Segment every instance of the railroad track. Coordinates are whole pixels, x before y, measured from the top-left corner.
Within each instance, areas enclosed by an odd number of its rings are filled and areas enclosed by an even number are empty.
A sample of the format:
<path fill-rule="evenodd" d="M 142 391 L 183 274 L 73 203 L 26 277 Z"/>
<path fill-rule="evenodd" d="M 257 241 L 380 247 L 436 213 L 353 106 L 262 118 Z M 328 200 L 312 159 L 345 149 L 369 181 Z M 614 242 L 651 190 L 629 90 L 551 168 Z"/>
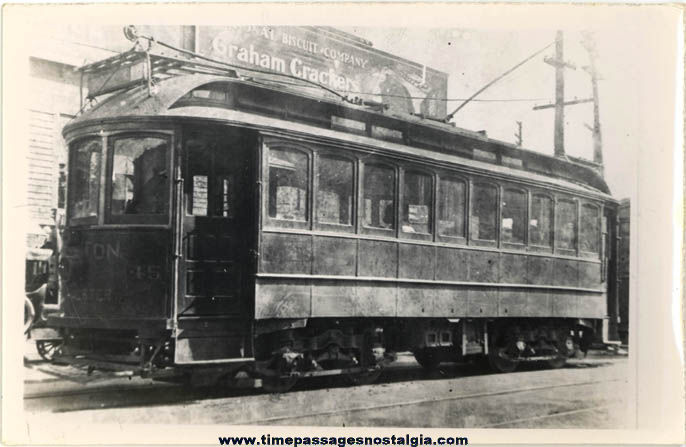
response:
<path fill-rule="evenodd" d="M 161 382 L 131 383 L 112 385 L 99 385 L 78 381 L 65 375 L 54 377 L 50 382 L 64 381 L 80 385 L 87 385 L 81 388 L 53 389 L 46 391 L 29 391 L 24 393 L 23 400 L 34 400 L 65 397 L 73 397 L 89 395 L 100 393 L 116 393 L 144 389 L 163 388 L 170 389 L 182 387 L 177 384 Z M 415 365 L 394 365 L 385 371 L 386 375 L 380 379 L 378 383 L 389 383 L 412 380 L 425 377 L 427 373 Z M 436 374 L 446 374 L 445 379 L 456 379 L 462 377 L 491 374 L 491 371 L 473 370 L 459 371 L 463 374 L 455 375 L 449 366 L 446 373 L 442 369 Z M 37 386 L 39 382 L 30 382 L 28 386 Z M 127 376 L 117 375 L 121 377 Z"/>
<path fill-rule="evenodd" d="M 253 396 L 258 399 L 270 396 L 262 390 L 253 388 L 235 389 L 216 387 L 195 388 L 172 383 L 156 382 L 137 383 L 135 378 L 132 382 L 99 384 L 93 383 L 75 388 L 60 388 L 50 385 L 50 389 L 36 390 L 37 384 L 28 387 L 24 397 L 25 408 L 29 411 L 69 412 L 85 410 L 118 409 L 141 407 L 179 405 L 190 403 L 194 405 L 230 405 L 233 398 Z M 463 400 L 484 398 L 514 394 L 615 382 L 623 379 L 604 380 L 579 380 L 568 383 L 522 387 L 514 385 L 510 388 L 493 391 L 446 395 L 395 402 L 389 402 L 338 408 L 326 411 L 315 411 L 297 414 L 275 414 L 270 417 L 248 418 L 234 422 L 238 424 L 267 424 L 300 420 L 309 418 L 352 414 L 368 411 L 380 412 L 399 408 Z M 398 384 L 413 382 L 420 387 L 423 380 L 436 381 L 458 381 L 471 378 L 486 378 L 490 374 L 479 368 L 462 369 L 458 366 L 448 365 L 439 373 L 428 374 L 413 363 L 389 368 L 376 386 L 394 386 Z M 325 381 L 303 381 L 298 391 L 285 394 L 281 397 L 287 400 L 303 392 L 309 393 L 342 388 L 342 381 L 331 380 Z M 457 382 L 453 388 L 460 389 Z M 602 366 L 606 363 L 600 363 L 594 366 Z"/>
<path fill-rule="evenodd" d="M 246 389 L 212 388 L 194 388 L 175 384 L 161 383 L 134 385 L 125 384 L 113 386 L 95 386 L 83 388 L 50 391 L 28 392 L 24 394 L 24 406 L 29 411 L 48 411 L 58 413 L 97 409 L 108 409 L 157 405 L 180 404 L 197 400 L 238 397 L 258 392 L 258 390 Z"/>
<path fill-rule="evenodd" d="M 606 410 L 621 404 L 608 404 L 606 405 L 602 405 L 592 406 L 584 408 L 535 416 L 525 418 L 521 418 L 490 424 L 486 424 L 478 428 L 503 428 L 508 427 L 515 428 L 511 426 L 531 422 L 540 421 L 548 419 L 563 418 L 584 413 Z"/>
<path fill-rule="evenodd" d="M 621 382 L 625 379 L 616 378 L 616 379 L 599 380 L 550 385 L 516 388 L 491 392 L 483 392 L 429 399 L 419 399 L 403 402 L 398 402 L 376 405 L 365 405 L 337 410 L 284 415 L 250 420 L 236 421 L 236 425 L 258 425 L 318 417 L 370 411 L 388 410 L 397 408 L 444 402 L 509 395 L 520 393 L 532 392 L 579 386 L 599 385 L 606 383 Z M 560 416 L 564 413 L 572 414 L 578 412 L 604 408 L 608 405 L 603 405 L 574 410 L 529 418 L 525 418 L 494 424 L 488 426 L 497 426 L 541 418 Z"/>
<path fill-rule="evenodd" d="M 85 410 L 157 405 L 181 404 L 206 398 L 213 399 L 246 397 L 251 394 L 263 394 L 258 390 L 229 390 L 225 392 L 203 389 L 191 389 L 179 386 L 164 384 L 160 386 L 147 388 L 143 387 L 111 386 L 106 388 L 34 393 L 27 394 L 24 398 L 28 410 L 40 407 L 30 402 L 47 401 L 58 407 L 52 410 L 59 413 Z M 604 384 L 623 381 L 619 379 L 584 381 L 555 385 L 521 387 L 489 392 L 482 392 L 428 399 L 420 399 L 382 404 L 363 405 L 327 411 L 321 411 L 284 415 L 255 419 L 237 420 L 233 424 L 242 425 L 266 425 L 287 422 L 292 423 L 304 419 L 349 415 L 355 413 L 373 411 L 382 412 L 407 407 L 436 404 L 444 402 L 478 399 L 565 388 Z M 484 428 L 495 428 L 554 418 L 563 418 L 583 412 L 602 411 L 612 405 L 596 405 L 583 408 L 497 422 L 480 426 Z M 139 391 L 133 394 L 127 393 L 134 390 Z"/>
<path fill-rule="evenodd" d="M 173 387 L 173 385 L 159 384 L 153 385 L 139 385 L 135 386 L 127 385 L 105 386 L 86 387 L 77 389 L 68 389 L 48 391 L 29 392 L 25 393 L 23 399 L 25 400 L 35 400 L 55 398 L 72 397 L 91 395 L 101 393 L 105 394 L 109 393 L 114 394 L 122 392 L 129 392 L 142 389 L 165 388 Z"/>

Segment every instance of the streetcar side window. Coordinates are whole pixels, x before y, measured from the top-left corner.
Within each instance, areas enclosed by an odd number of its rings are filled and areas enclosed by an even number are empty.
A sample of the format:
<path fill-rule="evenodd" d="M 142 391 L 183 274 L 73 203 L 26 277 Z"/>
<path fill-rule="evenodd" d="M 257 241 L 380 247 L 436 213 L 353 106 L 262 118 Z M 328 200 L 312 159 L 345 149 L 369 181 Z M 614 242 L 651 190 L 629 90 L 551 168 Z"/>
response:
<path fill-rule="evenodd" d="M 389 167 L 374 165 L 366 165 L 364 168 L 364 173 L 362 211 L 363 223 L 366 227 L 386 229 L 395 229 L 395 170 Z"/>
<path fill-rule="evenodd" d="M 496 221 L 497 199 L 497 190 L 495 186 L 488 184 L 482 184 L 476 183 L 472 189 L 472 194 L 470 220 L 470 235 L 471 239 L 491 241 L 495 241 L 496 237 Z"/>
<path fill-rule="evenodd" d="M 433 183 L 431 176 L 425 174 L 410 172 L 405 172 L 403 184 L 403 192 L 402 231 L 406 233 L 417 233 L 428 234 L 432 233 L 431 226 Z"/>
<path fill-rule="evenodd" d="M 598 253 L 599 251 L 600 228 L 598 207 L 591 204 L 584 204 L 581 208 L 580 245 L 581 252 L 582 251 L 593 253 Z"/>
<path fill-rule="evenodd" d="M 439 183 L 438 202 L 438 234 L 442 236 L 457 237 L 464 237 L 464 217 L 466 198 L 466 186 L 463 181 L 448 179 L 441 179 Z"/>
<path fill-rule="evenodd" d="M 553 202 L 551 198 L 544 195 L 534 194 L 532 198 L 531 213 L 529 224 L 529 244 L 544 247 L 552 247 L 552 232 L 553 206 Z"/>
<path fill-rule="evenodd" d="M 81 140 L 73 145 L 71 151 L 72 162 L 70 178 L 69 197 L 70 195 L 69 212 L 70 219 L 91 218 L 97 217 L 98 211 L 100 184 L 101 172 L 102 142 L 100 138 Z"/>
<path fill-rule="evenodd" d="M 577 208 L 576 203 L 570 200 L 559 200 L 557 204 L 556 213 L 556 227 L 555 231 L 556 235 L 556 247 L 561 249 L 572 250 L 576 250 L 577 244 Z"/>
<path fill-rule="evenodd" d="M 275 148 L 269 150 L 269 189 L 268 212 L 270 218 L 293 221 L 308 221 L 308 190 L 309 174 L 308 157 L 306 153 L 296 150 Z"/>
<path fill-rule="evenodd" d="M 167 158 L 169 143 L 166 138 L 145 136 L 114 138 L 112 156 L 112 169 L 110 193 L 110 212 L 112 217 L 130 215 L 164 216 L 168 211 L 168 186 L 169 180 Z"/>
<path fill-rule="evenodd" d="M 527 194 L 523 191 L 515 189 L 505 189 L 503 194 L 502 207 L 501 234 L 501 240 L 504 242 L 520 244 L 524 244 L 525 240 L 526 228 L 527 200 Z"/>
<path fill-rule="evenodd" d="M 317 199 L 317 222 L 331 224 L 352 225 L 352 213 L 354 189 L 353 184 L 353 161 L 327 156 L 321 156 L 318 161 L 318 169 L 317 176 L 318 180 Z"/>

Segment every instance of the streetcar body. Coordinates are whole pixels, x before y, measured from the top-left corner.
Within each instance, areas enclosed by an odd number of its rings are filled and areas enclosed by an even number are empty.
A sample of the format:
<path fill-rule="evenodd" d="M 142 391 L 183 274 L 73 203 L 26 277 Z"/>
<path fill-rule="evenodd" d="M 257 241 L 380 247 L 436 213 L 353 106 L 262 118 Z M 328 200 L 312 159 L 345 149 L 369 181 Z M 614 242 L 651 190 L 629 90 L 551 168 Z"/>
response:
<path fill-rule="evenodd" d="M 223 75 L 191 73 L 163 78 L 153 88 L 142 81 L 120 89 L 68 125 L 63 132 L 70 149 L 67 220 L 60 262 L 60 293 L 64 312 L 50 321 L 65 334 L 62 360 L 102 368 L 135 370 L 145 374 L 212 369 L 231 376 L 239 370 L 259 376 L 277 388 L 295 377 L 338 373 L 370 378 L 398 352 L 410 351 L 428 368 L 440 362 L 489 357 L 496 368 L 508 372 L 521 360 L 546 360 L 557 366 L 578 351 L 585 351 L 608 313 L 614 261 L 609 247 L 614 237 L 617 206 L 596 166 L 579 160 L 547 156 L 487 138 L 481 134 L 415 116 L 389 113 L 379 105 L 350 104 L 307 86 L 280 83 L 278 77 L 248 78 L 231 73 Z"/>

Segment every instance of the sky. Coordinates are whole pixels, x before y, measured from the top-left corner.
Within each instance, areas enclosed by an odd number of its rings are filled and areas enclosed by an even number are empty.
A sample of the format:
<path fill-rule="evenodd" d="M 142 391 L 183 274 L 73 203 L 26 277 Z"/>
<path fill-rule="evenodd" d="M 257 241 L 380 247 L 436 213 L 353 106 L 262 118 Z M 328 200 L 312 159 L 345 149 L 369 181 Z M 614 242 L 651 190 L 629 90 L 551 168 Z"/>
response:
<path fill-rule="evenodd" d="M 374 27 L 336 26 L 371 41 L 374 47 L 448 73 L 448 99 L 467 98 L 489 82 L 555 40 L 556 29 L 519 28 L 515 29 L 447 27 Z M 649 28 L 613 27 L 590 29 L 596 43 L 598 55 L 596 65 L 602 79 L 598 85 L 606 180 L 616 198 L 635 197 L 637 158 L 640 136 L 636 134 L 641 116 L 640 99 L 650 87 L 650 73 L 640 61 L 647 59 L 651 49 Z M 553 154 L 554 108 L 534 111 L 533 106 L 555 102 L 555 69 L 543 61 L 544 57 L 554 55 L 555 50 L 553 45 L 480 94 L 476 99 L 493 101 L 473 101 L 459 111 L 453 119 L 457 126 L 472 130 L 486 130 L 489 137 L 512 143 L 516 142 L 517 120 L 522 122 L 523 148 Z M 130 47 L 130 43 L 123 38 L 120 26 L 66 26 L 56 23 L 51 34 L 59 37 L 44 51 L 54 51 L 62 46 L 54 43 L 60 39 L 80 42 L 79 58 L 91 51 L 93 60 L 110 56 L 111 50 L 122 51 Z M 588 98 L 592 96 L 590 76 L 581 68 L 589 64 L 589 55 L 581 44 L 582 33 L 578 28 L 564 30 L 564 59 L 577 67 L 565 71 L 565 100 Z M 593 149 L 592 133 L 584 126 L 593 124 L 592 103 L 565 107 L 565 148 L 568 155 L 592 159 Z M 462 101 L 454 100 L 447 103 L 447 110 L 453 111 Z M 84 46 L 83 42 L 99 42 L 91 48 Z M 74 59 L 73 64 L 80 65 L 84 61 Z M 164 41 L 166 36 L 156 36 Z"/>
<path fill-rule="evenodd" d="M 505 31 L 477 29 L 375 28 L 349 27 L 343 29 L 372 41 L 376 48 L 407 58 L 448 73 L 448 99 L 466 99 L 484 86 L 555 39 L 556 30 L 527 30 Z M 602 79 L 599 83 L 599 100 L 606 178 L 616 198 L 632 197 L 635 187 L 636 152 L 639 148 L 633 131 L 639 118 L 639 95 L 634 85 L 637 77 L 636 62 L 641 56 L 635 52 L 640 34 L 611 30 L 593 30 L 598 53 L 596 65 Z M 554 56 L 554 45 L 480 94 L 477 99 L 504 99 L 509 101 L 471 102 L 458 112 L 453 120 L 457 126 L 473 130 L 486 130 L 490 138 L 516 143 L 517 120 L 522 122 L 523 147 L 547 154 L 553 154 L 554 108 L 534 111 L 532 106 L 553 103 L 555 96 L 555 69 L 542 60 L 547 56 Z M 588 98 L 592 96 L 590 77 L 581 67 L 589 65 L 589 54 L 581 44 L 582 32 L 575 30 L 564 31 L 564 59 L 576 66 L 576 70 L 568 69 L 565 74 L 565 100 Z M 593 103 L 565 107 L 565 148 L 568 155 L 593 159 L 592 134 L 583 124 L 593 125 Z M 448 111 L 454 110 L 463 101 L 448 101 Z"/>

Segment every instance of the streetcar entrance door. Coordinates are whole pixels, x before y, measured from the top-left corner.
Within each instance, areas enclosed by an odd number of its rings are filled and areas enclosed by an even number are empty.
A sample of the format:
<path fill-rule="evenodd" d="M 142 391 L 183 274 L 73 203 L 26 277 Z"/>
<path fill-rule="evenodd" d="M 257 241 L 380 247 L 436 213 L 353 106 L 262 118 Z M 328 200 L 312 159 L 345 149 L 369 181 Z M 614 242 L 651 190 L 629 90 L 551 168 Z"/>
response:
<path fill-rule="evenodd" d="M 192 363 L 244 358 L 252 356 L 249 307 L 246 296 L 246 285 L 252 214 L 249 178 L 250 167 L 248 145 L 237 131 L 197 128 L 184 132 L 182 170 L 184 177 L 182 208 L 182 257 L 179 265 L 177 307 L 178 326 L 175 356 L 176 363 Z"/>

